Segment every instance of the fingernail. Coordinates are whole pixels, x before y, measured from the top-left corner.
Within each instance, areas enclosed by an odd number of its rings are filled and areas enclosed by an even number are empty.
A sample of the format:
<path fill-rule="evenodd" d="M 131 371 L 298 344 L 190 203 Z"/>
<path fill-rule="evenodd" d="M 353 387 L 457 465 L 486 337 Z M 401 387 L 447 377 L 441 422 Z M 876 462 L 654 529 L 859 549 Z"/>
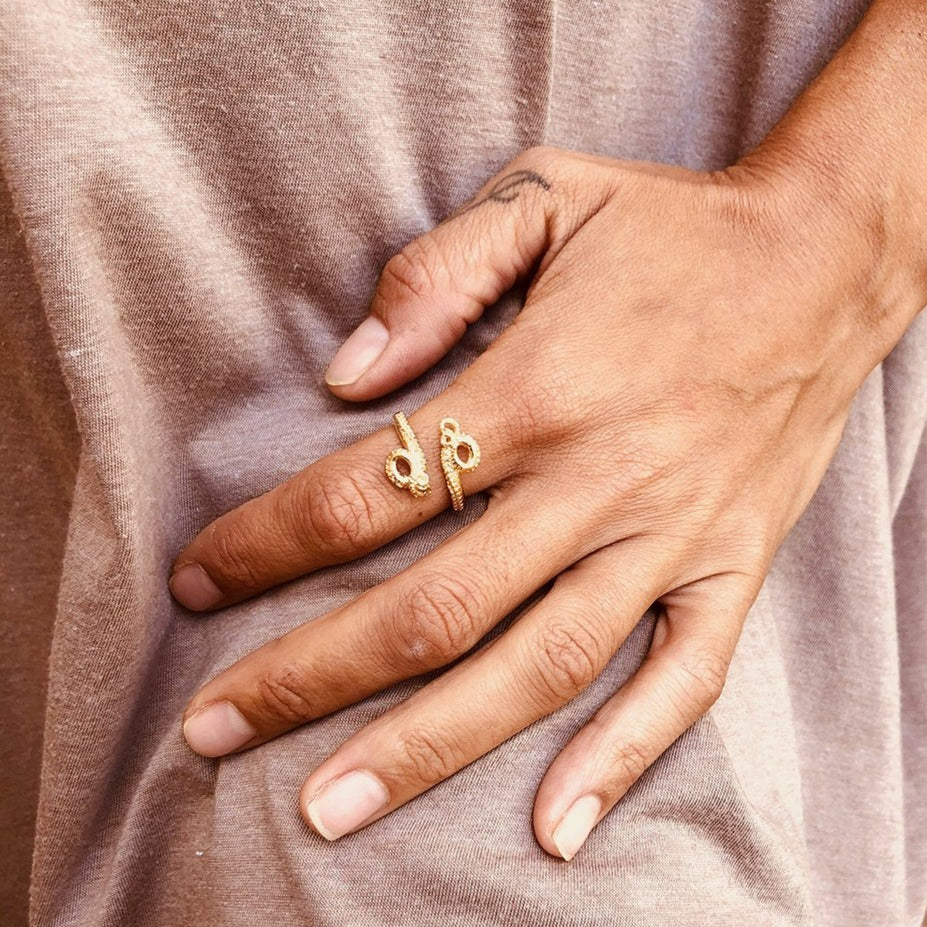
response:
<path fill-rule="evenodd" d="M 592 795 L 587 795 L 578 799 L 571 805 L 552 835 L 553 841 L 564 860 L 571 860 L 582 846 L 596 823 L 602 807 L 600 799 Z"/>
<path fill-rule="evenodd" d="M 222 593 L 202 567 L 196 563 L 187 563 L 179 568 L 169 579 L 169 587 L 174 597 L 184 606 L 193 610 L 201 610 L 210 608 L 222 598 Z"/>
<path fill-rule="evenodd" d="M 256 736 L 257 731 L 229 701 L 221 701 L 206 706 L 192 715 L 183 725 L 183 734 L 190 747 L 198 754 L 208 757 L 216 757 L 224 755 L 240 747 Z"/>
<path fill-rule="evenodd" d="M 337 352 L 326 370 L 325 381 L 332 386 L 345 385 L 355 382 L 378 359 L 389 339 L 389 332 L 380 320 L 373 316 L 368 316 L 352 333 Z"/>
<path fill-rule="evenodd" d="M 353 771 L 326 785 L 307 805 L 307 814 L 312 824 L 319 833 L 328 840 L 335 840 L 358 827 L 389 802 L 389 794 L 383 783 L 371 773 L 364 771 Z"/>

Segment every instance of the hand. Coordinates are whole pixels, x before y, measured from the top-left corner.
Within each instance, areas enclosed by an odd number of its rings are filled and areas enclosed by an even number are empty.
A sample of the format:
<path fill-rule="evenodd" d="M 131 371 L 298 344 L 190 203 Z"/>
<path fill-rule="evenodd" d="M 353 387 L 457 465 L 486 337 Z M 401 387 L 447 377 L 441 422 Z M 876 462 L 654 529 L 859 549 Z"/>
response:
<path fill-rule="evenodd" d="M 515 159 L 464 208 L 393 258 L 383 272 L 369 315 L 328 368 L 329 386 L 339 396 L 355 402 L 391 392 L 439 360 L 479 316 L 521 277 L 534 273 L 523 311 L 489 349 L 444 392 L 408 416 L 428 457 L 432 493 L 420 500 L 386 481 L 384 458 L 399 442 L 390 423 L 207 526 L 178 556 L 170 585 L 177 599 L 195 609 L 222 607 L 312 570 L 361 556 L 425 521 L 450 504 L 438 464 L 437 422 L 450 414 L 482 444 L 482 463 L 463 478 L 465 493 L 489 492 L 486 512 L 413 565 L 345 605 L 269 643 L 222 673 L 196 693 L 185 714 L 185 736 L 194 750 L 209 757 L 252 747 L 406 678 L 443 666 L 466 654 L 503 617 L 551 579 L 553 587 L 502 634 L 353 736 L 306 779 L 300 802 L 305 820 L 329 840 L 376 821 L 576 696 L 593 681 L 652 602 L 661 613 L 645 663 L 561 752 L 540 784 L 534 811 L 536 839 L 550 853 L 570 859 L 590 831 L 652 762 L 718 698 L 736 641 L 775 551 L 811 498 L 838 444 L 853 394 L 889 346 L 866 312 L 879 301 L 859 273 L 874 263 L 865 240 L 780 169 L 753 164 L 709 174 L 534 148 Z"/>

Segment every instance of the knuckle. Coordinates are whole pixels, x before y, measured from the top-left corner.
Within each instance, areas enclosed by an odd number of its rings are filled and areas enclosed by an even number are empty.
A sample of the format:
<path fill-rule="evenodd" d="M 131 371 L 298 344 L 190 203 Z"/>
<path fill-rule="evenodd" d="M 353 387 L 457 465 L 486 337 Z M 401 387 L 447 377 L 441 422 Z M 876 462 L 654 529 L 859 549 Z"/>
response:
<path fill-rule="evenodd" d="M 703 645 L 694 649 L 679 662 L 680 677 L 677 697 L 685 714 L 700 716 L 709 710 L 719 697 L 726 681 L 729 664 L 729 659 L 716 645 Z"/>
<path fill-rule="evenodd" d="M 446 735 L 439 734 L 432 729 L 420 728 L 405 732 L 401 737 L 399 743 L 397 770 L 400 777 L 411 782 L 433 785 L 447 778 L 464 764 L 460 750 Z"/>
<path fill-rule="evenodd" d="M 552 379 L 541 379 L 535 381 L 537 388 L 533 390 L 530 396 L 521 393 L 516 397 L 512 397 L 514 404 L 512 411 L 520 435 L 532 443 L 539 439 L 551 436 L 551 432 L 562 428 L 564 423 L 570 421 L 571 417 L 564 417 L 564 399 L 571 391 L 559 389 L 561 384 L 555 385 Z"/>
<path fill-rule="evenodd" d="M 559 358 L 551 358 L 547 352 L 542 352 L 525 361 L 529 368 L 525 379 L 533 384 L 530 391 L 516 391 L 507 398 L 506 424 L 514 445 L 533 455 L 539 446 L 572 442 L 588 420 L 589 403 L 583 399 L 581 377 Z"/>
<path fill-rule="evenodd" d="M 254 539 L 238 518 L 219 519 L 212 532 L 210 539 L 212 550 L 211 561 L 225 582 L 236 587 L 251 588 L 259 585 L 259 571 L 251 553 L 255 548 Z"/>
<path fill-rule="evenodd" d="M 436 249 L 428 244 L 428 239 L 423 237 L 411 241 L 389 259 L 381 273 L 375 299 L 389 303 L 405 299 L 422 299 L 435 290 L 436 282 L 432 265 L 437 253 Z"/>
<path fill-rule="evenodd" d="M 637 441 L 630 436 L 620 448 L 608 447 L 596 438 L 590 453 L 602 459 L 608 459 L 610 476 L 608 489 L 603 494 L 601 512 L 604 519 L 626 519 L 630 516 L 647 514 L 653 516 L 655 499 L 659 499 L 666 509 L 670 501 L 680 510 L 688 512 L 701 503 L 697 499 L 690 508 L 680 501 L 685 477 L 680 473 L 685 463 L 665 450 L 650 443 Z M 681 545 L 688 537 L 688 525 L 679 526 L 679 520 L 672 521 L 668 515 L 662 512 L 659 516 L 661 527 L 669 539 L 670 534 Z"/>
<path fill-rule="evenodd" d="M 472 585 L 458 579 L 443 576 L 428 578 L 410 589 L 401 599 L 400 606 L 394 614 L 390 635 L 399 653 L 399 660 L 403 665 L 417 668 L 442 666 L 462 653 L 478 640 L 482 602 Z"/>
<path fill-rule="evenodd" d="M 256 714 L 271 721 L 294 725 L 302 723 L 314 717 L 314 707 L 307 693 L 308 689 L 305 673 L 298 667 L 290 665 L 281 667 L 259 677 L 256 682 L 252 699 L 253 709 Z"/>
<path fill-rule="evenodd" d="M 641 744 L 631 741 L 621 741 L 613 745 L 609 758 L 610 767 L 617 776 L 616 789 L 622 793 L 628 786 L 639 779 L 650 765 L 650 758 L 647 751 Z"/>
<path fill-rule="evenodd" d="M 304 485 L 302 497 L 295 511 L 303 513 L 303 517 L 294 519 L 294 530 L 298 536 L 307 530 L 310 536 L 301 538 L 311 544 L 319 541 L 336 553 L 352 554 L 371 542 L 377 531 L 377 520 L 368 489 L 349 473 L 328 474 L 324 479 L 307 481 Z"/>
<path fill-rule="evenodd" d="M 602 643 L 593 631 L 580 622 L 550 624 L 539 632 L 535 641 L 537 652 L 535 674 L 542 698 L 546 704 L 560 705 L 574 698 L 587 688 L 600 673 L 606 659 Z"/>

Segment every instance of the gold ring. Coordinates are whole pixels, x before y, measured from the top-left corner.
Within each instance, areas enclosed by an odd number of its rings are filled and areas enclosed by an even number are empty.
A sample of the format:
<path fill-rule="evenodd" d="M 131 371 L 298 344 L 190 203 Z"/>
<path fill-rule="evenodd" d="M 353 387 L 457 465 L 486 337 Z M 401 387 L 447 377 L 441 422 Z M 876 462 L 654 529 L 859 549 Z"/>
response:
<path fill-rule="evenodd" d="M 394 425 L 403 446 L 395 449 L 387 456 L 385 464 L 386 475 L 394 485 L 402 489 L 407 489 L 414 497 L 422 497 L 430 493 L 430 486 L 425 455 L 404 413 L 400 411 L 393 414 Z M 404 463 L 407 473 L 399 469 L 400 462 Z"/>
<path fill-rule="evenodd" d="M 460 424 L 454 418 L 446 417 L 440 421 L 441 466 L 451 497 L 454 510 L 461 511 L 464 506 L 464 495 L 460 479 L 460 473 L 474 470 L 480 462 L 481 454 L 479 445 L 472 435 L 462 432 Z M 461 448 L 466 448 L 467 457 L 461 457 Z"/>

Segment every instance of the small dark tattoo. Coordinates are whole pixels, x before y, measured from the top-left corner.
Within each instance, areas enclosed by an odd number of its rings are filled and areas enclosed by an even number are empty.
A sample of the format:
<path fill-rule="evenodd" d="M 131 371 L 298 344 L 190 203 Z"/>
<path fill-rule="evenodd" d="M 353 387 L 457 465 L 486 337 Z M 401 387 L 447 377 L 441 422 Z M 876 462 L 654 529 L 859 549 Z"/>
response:
<path fill-rule="evenodd" d="M 523 187 L 530 184 L 536 185 L 547 191 L 551 189 L 551 183 L 536 172 L 527 170 L 518 170 L 506 175 L 498 180 L 485 196 L 455 213 L 454 217 L 461 215 L 488 202 L 509 203 L 517 199 Z"/>

